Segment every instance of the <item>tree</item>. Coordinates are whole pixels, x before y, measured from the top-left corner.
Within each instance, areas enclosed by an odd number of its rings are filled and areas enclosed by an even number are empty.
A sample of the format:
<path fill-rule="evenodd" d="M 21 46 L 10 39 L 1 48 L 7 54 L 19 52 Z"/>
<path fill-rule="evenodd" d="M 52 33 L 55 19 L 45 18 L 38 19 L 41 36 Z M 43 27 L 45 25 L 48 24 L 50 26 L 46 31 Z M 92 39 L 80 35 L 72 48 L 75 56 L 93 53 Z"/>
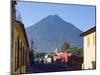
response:
<path fill-rule="evenodd" d="M 74 48 L 74 51 L 75 55 L 79 56 L 83 56 L 83 49 L 81 48 Z"/>
<path fill-rule="evenodd" d="M 61 52 L 63 52 L 68 51 L 66 50 L 70 48 L 70 44 L 66 41 L 62 44 L 61 48 Z"/>
<path fill-rule="evenodd" d="M 67 49 L 74 55 L 79 56 L 83 56 L 83 48 L 74 47 L 74 48 Z"/>

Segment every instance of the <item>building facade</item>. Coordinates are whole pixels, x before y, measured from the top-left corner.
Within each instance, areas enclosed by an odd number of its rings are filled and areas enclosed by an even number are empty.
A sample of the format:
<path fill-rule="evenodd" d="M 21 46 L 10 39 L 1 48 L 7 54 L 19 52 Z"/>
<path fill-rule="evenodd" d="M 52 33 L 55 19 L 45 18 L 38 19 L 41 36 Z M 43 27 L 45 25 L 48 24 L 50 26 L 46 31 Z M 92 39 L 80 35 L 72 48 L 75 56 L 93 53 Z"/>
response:
<path fill-rule="evenodd" d="M 23 24 L 19 21 L 16 20 L 16 12 L 15 5 L 18 4 L 14 1 L 12 1 L 12 32 L 11 30 L 12 34 L 12 42 L 11 57 L 11 74 L 14 75 L 12 74 L 17 74 L 26 73 L 26 69 L 29 59 L 29 46 L 26 33 L 24 26 L 24 24 Z"/>
<path fill-rule="evenodd" d="M 80 35 L 84 37 L 84 58 L 83 69 L 95 69 L 96 67 L 96 27 L 94 27 L 85 32 Z"/>

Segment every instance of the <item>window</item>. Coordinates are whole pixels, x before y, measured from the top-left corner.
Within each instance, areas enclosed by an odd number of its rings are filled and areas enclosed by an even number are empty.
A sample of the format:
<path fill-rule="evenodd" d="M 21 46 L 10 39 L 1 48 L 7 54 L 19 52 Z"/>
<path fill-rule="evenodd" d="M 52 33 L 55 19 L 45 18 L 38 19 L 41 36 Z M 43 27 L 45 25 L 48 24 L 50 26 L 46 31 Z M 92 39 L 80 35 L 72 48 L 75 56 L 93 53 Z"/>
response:
<path fill-rule="evenodd" d="M 21 65 L 21 43 L 19 41 L 19 68 Z"/>
<path fill-rule="evenodd" d="M 15 56 L 15 72 L 17 68 L 17 51 L 18 43 L 16 39 L 15 41 L 15 54 L 14 52 Z"/>
<path fill-rule="evenodd" d="M 87 45 L 89 48 L 90 44 L 90 37 L 88 35 L 87 40 Z"/>
<path fill-rule="evenodd" d="M 25 56 L 26 60 L 25 58 L 25 64 L 27 64 L 27 50 L 25 50 Z"/>
<path fill-rule="evenodd" d="M 23 47 L 23 66 L 24 64 L 24 52 L 25 50 L 23 45 Z"/>
<path fill-rule="evenodd" d="M 27 56 L 27 50 L 25 48 L 24 53 L 24 63 L 26 66 Z"/>
<path fill-rule="evenodd" d="M 19 65 L 19 37 L 17 37 L 17 51 L 16 49 L 17 53 L 17 65 L 16 65 L 18 69 Z"/>
<path fill-rule="evenodd" d="M 93 45 L 95 45 L 95 39 L 96 41 L 95 37 L 96 38 L 94 33 L 93 36 Z"/>
<path fill-rule="evenodd" d="M 22 47 L 22 43 L 20 41 L 20 67 L 22 66 L 22 54 L 23 56 L 22 51 L 23 51 Z M 22 74 L 22 69 L 20 68 L 20 74 L 21 72 Z"/>
<path fill-rule="evenodd" d="M 23 51 L 22 48 L 22 43 L 20 43 L 20 65 L 22 65 L 22 54 L 23 56 L 22 51 Z"/>

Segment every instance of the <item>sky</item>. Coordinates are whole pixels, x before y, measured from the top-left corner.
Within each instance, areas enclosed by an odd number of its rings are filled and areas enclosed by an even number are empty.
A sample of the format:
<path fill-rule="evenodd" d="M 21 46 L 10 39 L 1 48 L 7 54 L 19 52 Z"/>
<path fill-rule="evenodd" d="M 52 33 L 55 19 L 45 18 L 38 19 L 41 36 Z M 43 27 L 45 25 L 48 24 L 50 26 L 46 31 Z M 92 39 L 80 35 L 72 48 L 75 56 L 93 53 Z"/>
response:
<path fill-rule="evenodd" d="M 65 21 L 71 23 L 84 32 L 85 31 L 95 26 L 96 24 L 96 20 L 95 22 L 96 16 L 96 8 L 95 6 L 83 5 L 78 5 L 66 4 L 62 4 L 46 3 L 30 2 L 17 2 L 16 9 L 18 13 L 20 13 L 21 18 L 23 23 L 24 23 L 25 27 L 26 28 L 33 25 L 42 19 L 48 16 L 49 15 L 55 15 L 55 14 L 59 16 Z"/>

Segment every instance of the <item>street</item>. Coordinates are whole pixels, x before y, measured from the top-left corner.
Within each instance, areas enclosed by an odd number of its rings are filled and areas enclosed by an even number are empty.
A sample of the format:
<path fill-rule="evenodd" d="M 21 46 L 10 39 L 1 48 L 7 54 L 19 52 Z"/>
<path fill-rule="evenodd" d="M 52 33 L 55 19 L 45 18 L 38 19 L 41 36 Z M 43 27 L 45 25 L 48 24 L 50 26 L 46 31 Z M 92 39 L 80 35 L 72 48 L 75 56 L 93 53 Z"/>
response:
<path fill-rule="evenodd" d="M 40 63 L 37 63 L 29 65 L 28 69 L 28 73 L 39 73 L 50 72 L 54 72 L 65 71 L 69 71 L 73 70 L 73 68 L 67 65 L 63 64 L 44 64 Z"/>

